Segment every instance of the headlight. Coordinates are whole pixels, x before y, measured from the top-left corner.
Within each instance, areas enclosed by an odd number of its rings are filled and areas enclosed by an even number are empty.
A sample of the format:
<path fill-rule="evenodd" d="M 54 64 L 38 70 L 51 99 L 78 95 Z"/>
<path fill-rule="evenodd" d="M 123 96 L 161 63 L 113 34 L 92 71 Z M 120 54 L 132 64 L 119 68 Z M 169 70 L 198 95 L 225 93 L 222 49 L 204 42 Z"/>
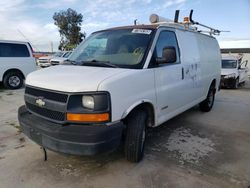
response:
<path fill-rule="evenodd" d="M 236 76 L 236 74 L 234 73 L 227 75 L 223 78 L 235 78 Z"/>
<path fill-rule="evenodd" d="M 102 91 L 98 91 L 100 92 L 89 92 L 76 94 L 69 97 L 67 107 L 66 120 L 70 122 L 77 122 L 92 123 L 107 122 L 111 121 L 111 102 L 110 95 L 108 92 Z"/>
<path fill-rule="evenodd" d="M 83 107 L 90 109 L 94 109 L 94 98 L 91 96 L 82 96 L 82 103 Z"/>

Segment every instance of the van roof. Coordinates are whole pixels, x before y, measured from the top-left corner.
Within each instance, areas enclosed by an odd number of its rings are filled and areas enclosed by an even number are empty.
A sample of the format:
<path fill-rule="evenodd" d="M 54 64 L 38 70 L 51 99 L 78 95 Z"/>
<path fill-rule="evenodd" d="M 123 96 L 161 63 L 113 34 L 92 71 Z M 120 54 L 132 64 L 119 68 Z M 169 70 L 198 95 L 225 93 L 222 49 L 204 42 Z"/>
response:
<path fill-rule="evenodd" d="M 158 24 L 153 24 L 155 25 L 148 24 L 150 25 L 132 25 L 124 26 L 114 27 L 106 29 L 100 30 L 101 31 L 113 30 L 128 29 L 158 29 L 156 28 L 160 25 Z M 100 31 L 95 31 L 98 32 Z"/>
<path fill-rule="evenodd" d="M 0 40 L 0 42 L 11 43 L 20 43 L 25 44 L 23 43 L 27 44 L 29 42 L 25 41 L 21 41 L 7 40 Z"/>
<path fill-rule="evenodd" d="M 95 33 L 102 31 L 116 30 L 125 29 L 150 29 L 154 30 L 159 28 L 160 27 L 165 27 L 177 29 L 193 32 L 201 35 L 209 37 L 214 38 L 213 36 L 196 31 L 195 28 L 190 27 L 186 28 L 185 27 L 183 24 L 177 23 L 165 23 L 165 22 L 163 23 L 146 24 L 137 25 L 133 25 L 123 26 L 109 28 L 101 30 L 94 32 Z"/>

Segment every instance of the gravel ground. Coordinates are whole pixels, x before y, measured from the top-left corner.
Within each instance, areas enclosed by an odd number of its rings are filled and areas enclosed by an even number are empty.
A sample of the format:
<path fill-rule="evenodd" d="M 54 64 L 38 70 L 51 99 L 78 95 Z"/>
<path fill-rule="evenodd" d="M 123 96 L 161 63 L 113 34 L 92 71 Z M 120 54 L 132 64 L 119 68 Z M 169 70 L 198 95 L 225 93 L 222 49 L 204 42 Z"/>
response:
<path fill-rule="evenodd" d="M 23 104 L 23 95 L 24 89 L 13 91 L 0 89 L 0 188 L 11 187 L 61 187 L 85 187 L 89 188 L 98 187 L 122 187 L 143 187 L 147 188 L 170 187 L 207 187 L 211 188 L 218 187 L 233 188 L 237 187 L 250 188 L 250 182 L 250 81 L 245 86 L 237 90 L 221 90 L 217 96 L 213 110 L 208 113 L 202 113 L 195 107 L 156 128 L 149 130 L 146 142 L 146 147 L 145 156 L 142 162 L 135 164 L 127 162 L 123 157 L 123 153 L 121 148 L 114 152 L 93 157 L 82 157 L 63 155 L 49 151 L 48 154 L 48 161 L 44 163 L 42 150 L 19 131 L 19 127 L 17 119 L 17 108 Z"/>

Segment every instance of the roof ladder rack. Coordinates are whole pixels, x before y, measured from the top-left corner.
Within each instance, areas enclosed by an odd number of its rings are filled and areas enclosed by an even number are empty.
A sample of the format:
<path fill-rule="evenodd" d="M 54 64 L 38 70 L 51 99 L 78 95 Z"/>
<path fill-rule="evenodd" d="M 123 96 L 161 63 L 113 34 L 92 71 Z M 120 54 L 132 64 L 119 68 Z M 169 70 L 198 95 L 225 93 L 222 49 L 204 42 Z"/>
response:
<path fill-rule="evenodd" d="M 209 29 L 209 31 L 198 30 L 198 32 L 210 33 L 208 34 L 212 35 L 220 35 L 221 32 L 231 32 L 229 31 L 224 31 L 216 29 L 200 23 L 196 21 L 194 21 L 192 17 L 193 15 L 193 8 L 190 12 L 189 19 L 191 23 L 191 24 L 201 26 L 205 28 Z"/>

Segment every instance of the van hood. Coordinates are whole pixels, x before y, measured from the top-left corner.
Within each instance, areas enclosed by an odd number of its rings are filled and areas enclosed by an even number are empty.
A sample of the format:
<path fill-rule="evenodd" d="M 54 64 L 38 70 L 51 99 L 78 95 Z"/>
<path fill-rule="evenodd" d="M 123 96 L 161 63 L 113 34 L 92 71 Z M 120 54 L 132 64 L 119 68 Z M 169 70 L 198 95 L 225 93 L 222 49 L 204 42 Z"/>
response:
<path fill-rule="evenodd" d="M 236 68 L 234 69 L 221 69 L 221 75 L 225 76 L 226 75 L 233 74 L 233 73 L 237 74 L 237 69 Z"/>
<path fill-rule="evenodd" d="M 51 67 L 38 70 L 29 74 L 26 79 L 26 85 L 53 90 L 67 92 L 75 92 L 96 91 L 100 83 L 104 80 L 120 73 L 128 71 L 128 69 L 115 68 L 99 67 L 82 66 L 70 65 L 60 65 Z"/>

